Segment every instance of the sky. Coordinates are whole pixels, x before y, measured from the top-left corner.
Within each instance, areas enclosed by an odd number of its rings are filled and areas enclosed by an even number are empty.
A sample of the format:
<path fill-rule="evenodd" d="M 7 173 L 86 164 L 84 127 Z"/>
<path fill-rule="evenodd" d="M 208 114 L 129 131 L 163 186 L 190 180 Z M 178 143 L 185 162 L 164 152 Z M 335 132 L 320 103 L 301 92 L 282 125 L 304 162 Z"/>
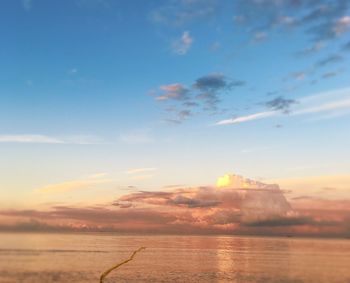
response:
<path fill-rule="evenodd" d="M 149 1 L 75 0 L 50 1 L 38 0 L 16 0 L 0 2 L 1 58 L 0 111 L 0 229 L 97 229 L 216 233 L 243 233 L 264 234 L 285 233 L 344 236 L 350 234 L 350 228 L 342 223 L 349 220 L 350 182 L 350 82 L 350 2 L 345 0 L 221 0 L 153 0 Z M 279 184 L 277 202 L 287 202 L 286 209 L 270 212 L 275 203 L 267 202 L 259 217 L 247 220 L 244 208 L 255 196 L 252 192 L 245 195 L 232 184 L 222 188 L 215 181 L 224 174 L 230 180 L 249 178 L 265 184 Z M 270 192 L 259 187 L 255 197 L 264 200 Z M 243 217 L 231 216 L 233 211 Z"/>

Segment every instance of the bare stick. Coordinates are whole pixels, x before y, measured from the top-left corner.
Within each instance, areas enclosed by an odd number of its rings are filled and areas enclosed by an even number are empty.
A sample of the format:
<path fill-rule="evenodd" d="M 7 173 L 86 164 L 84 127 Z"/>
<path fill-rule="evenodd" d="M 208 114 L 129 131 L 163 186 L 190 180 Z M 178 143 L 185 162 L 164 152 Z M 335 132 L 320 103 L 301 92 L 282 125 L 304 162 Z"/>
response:
<path fill-rule="evenodd" d="M 139 249 L 135 250 L 129 258 L 122 262 L 121 262 L 114 266 L 110 268 L 104 272 L 102 274 L 100 277 L 100 283 L 103 283 L 104 279 L 106 278 L 109 273 L 115 269 L 116 269 L 132 260 L 133 260 L 134 256 L 139 252 L 147 248 L 145 247 L 140 247 Z"/>

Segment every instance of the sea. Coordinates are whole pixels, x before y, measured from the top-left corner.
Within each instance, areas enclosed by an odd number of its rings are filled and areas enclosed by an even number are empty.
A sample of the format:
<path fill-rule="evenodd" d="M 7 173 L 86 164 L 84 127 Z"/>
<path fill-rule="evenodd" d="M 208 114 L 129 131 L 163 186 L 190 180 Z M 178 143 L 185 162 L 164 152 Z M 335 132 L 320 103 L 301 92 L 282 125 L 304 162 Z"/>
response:
<path fill-rule="evenodd" d="M 327 239 L 275 237 L 227 236 L 219 236 L 137 235 L 123 235 L 108 233 L 0 233 L 0 282 L 36 282 L 40 283 L 61 282 L 99 282 L 100 275 L 106 270 L 124 260 L 129 258 L 132 252 L 143 246 L 147 248 L 134 255 L 133 260 L 113 271 L 106 277 L 104 282 L 274 282 L 299 283 L 303 282 L 328 283 L 350 283 L 350 239 Z"/>

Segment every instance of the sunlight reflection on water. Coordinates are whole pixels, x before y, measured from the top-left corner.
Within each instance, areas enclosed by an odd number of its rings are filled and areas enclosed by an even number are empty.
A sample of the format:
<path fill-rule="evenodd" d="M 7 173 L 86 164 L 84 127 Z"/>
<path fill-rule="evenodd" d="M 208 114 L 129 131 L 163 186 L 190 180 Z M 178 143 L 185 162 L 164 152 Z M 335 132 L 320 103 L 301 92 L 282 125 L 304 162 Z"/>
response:
<path fill-rule="evenodd" d="M 168 236 L 99 234 L 43 234 L 38 233 L 24 234 L 2 233 L 0 237 L 0 282 L 97 282 L 101 273 L 111 266 L 129 257 L 132 252 L 140 246 L 147 246 L 146 250 L 136 256 L 134 260 L 109 275 L 106 282 L 311 282 L 338 283 L 350 282 L 350 270 L 348 266 L 350 259 L 350 240 L 252 237 L 232 236 Z"/>

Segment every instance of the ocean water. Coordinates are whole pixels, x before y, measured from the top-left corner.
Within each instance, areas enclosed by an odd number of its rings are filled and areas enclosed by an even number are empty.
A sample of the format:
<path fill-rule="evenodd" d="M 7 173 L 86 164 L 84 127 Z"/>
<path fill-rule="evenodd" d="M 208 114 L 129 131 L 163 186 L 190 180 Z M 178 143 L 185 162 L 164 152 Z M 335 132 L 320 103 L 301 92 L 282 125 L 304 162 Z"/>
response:
<path fill-rule="evenodd" d="M 134 260 L 114 271 L 108 276 L 105 282 L 280 282 L 350 283 L 350 240 L 342 239 L 314 239 L 292 238 L 249 237 L 239 236 L 205 236 L 123 235 L 99 233 L 80 234 L 10 233 L 1 233 L 0 238 L 0 282 L 46 282 L 99 282 L 99 277 L 102 272 L 119 262 L 129 257 L 132 252 L 142 246 L 148 247 L 136 255 Z"/>

